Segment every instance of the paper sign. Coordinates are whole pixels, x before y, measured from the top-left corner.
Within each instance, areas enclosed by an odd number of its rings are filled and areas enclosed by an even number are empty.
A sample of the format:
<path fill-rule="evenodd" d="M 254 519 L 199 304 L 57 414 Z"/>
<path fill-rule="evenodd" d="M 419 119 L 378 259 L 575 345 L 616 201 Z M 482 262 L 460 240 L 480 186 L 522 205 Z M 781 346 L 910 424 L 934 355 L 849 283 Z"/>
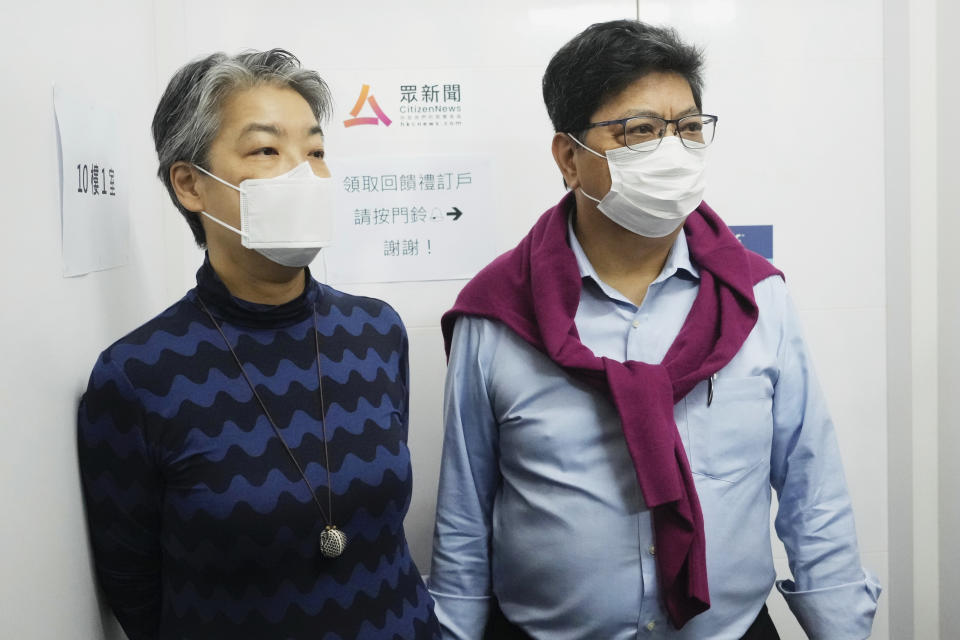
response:
<path fill-rule="evenodd" d="M 773 259 L 773 225 L 742 225 L 740 226 L 730 226 L 730 229 L 745 247 L 755 252 L 768 259 Z"/>
<path fill-rule="evenodd" d="M 76 91 L 60 86 L 54 86 L 54 101 L 59 136 L 61 171 L 61 210 L 63 271 L 65 276 L 74 276 L 127 264 L 129 248 L 128 191 L 129 179 L 121 152 L 122 137 L 116 115 Z"/>
<path fill-rule="evenodd" d="M 480 154 L 342 158 L 336 161 L 334 177 L 338 185 L 335 242 L 326 255 L 330 283 L 350 283 L 460 279 L 470 278 L 493 258 L 494 220 L 490 157 Z"/>

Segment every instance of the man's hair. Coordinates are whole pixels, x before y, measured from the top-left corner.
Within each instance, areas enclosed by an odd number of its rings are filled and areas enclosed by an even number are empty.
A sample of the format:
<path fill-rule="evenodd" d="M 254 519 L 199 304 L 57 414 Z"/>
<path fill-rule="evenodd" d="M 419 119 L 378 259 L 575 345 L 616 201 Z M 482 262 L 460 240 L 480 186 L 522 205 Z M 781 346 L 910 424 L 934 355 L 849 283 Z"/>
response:
<path fill-rule="evenodd" d="M 319 125 L 326 121 L 332 109 L 332 101 L 329 88 L 315 71 L 303 69 L 295 56 L 282 48 L 267 51 L 246 51 L 235 56 L 216 53 L 189 63 L 176 72 L 159 102 L 152 124 L 152 130 L 159 161 L 158 174 L 175 205 L 187 221 L 199 246 L 204 247 L 206 239 L 198 214 L 184 208 L 176 196 L 170 177 L 171 166 L 179 160 L 207 167 L 209 149 L 220 128 L 223 103 L 233 92 L 263 85 L 287 87 L 298 92 L 309 105 Z"/>
<path fill-rule="evenodd" d="M 555 131 L 577 134 L 586 129 L 591 117 L 605 102 L 618 94 L 639 78 L 651 73 L 676 73 L 685 78 L 690 86 L 698 110 L 702 108 L 701 99 L 703 58 L 700 50 L 681 41 L 676 31 L 668 27 L 656 27 L 634 20 L 619 20 L 592 25 L 569 41 L 553 56 L 544 74 L 542 84 L 544 101 Z"/>

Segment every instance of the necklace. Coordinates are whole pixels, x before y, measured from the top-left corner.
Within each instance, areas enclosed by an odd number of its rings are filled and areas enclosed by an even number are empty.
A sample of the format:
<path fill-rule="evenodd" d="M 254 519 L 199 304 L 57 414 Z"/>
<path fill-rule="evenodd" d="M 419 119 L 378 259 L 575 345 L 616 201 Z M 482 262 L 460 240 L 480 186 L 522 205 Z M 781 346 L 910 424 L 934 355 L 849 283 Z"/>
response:
<path fill-rule="evenodd" d="M 327 510 L 324 510 L 315 490 L 306 475 L 303 469 L 285 440 L 252 381 L 246 372 L 239 358 L 227 337 L 200 296 L 198 294 L 197 298 L 202 308 L 223 339 L 248 385 L 277 436 L 308 488 L 314 502 L 317 506 L 326 525 L 319 537 L 320 553 L 327 558 L 335 558 L 341 555 L 346 548 L 347 540 L 346 534 L 333 523 L 331 475 L 325 419 L 325 405 L 323 395 L 322 374 L 320 358 L 318 323 L 316 305 L 313 306 L 314 339 L 316 354 L 321 421 L 324 449 L 324 464 L 327 475 Z"/>

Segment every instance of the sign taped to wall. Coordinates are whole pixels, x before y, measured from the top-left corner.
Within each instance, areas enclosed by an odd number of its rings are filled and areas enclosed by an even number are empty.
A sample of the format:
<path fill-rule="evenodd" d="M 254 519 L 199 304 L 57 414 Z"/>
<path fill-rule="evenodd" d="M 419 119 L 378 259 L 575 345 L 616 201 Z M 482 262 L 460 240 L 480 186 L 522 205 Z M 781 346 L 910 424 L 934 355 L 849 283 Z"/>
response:
<path fill-rule="evenodd" d="M 463 279 L 471 277 L 490 260 L 494 241 L 491 166 L 490 156 L 482 154 L 428 155 L 404 157 L 361 157 L 340 159 L 336 164 L 334 178 L 338 184 L 335 243 L 326 255 L 329 281 L 339 283 L 355 283 Z"/>
<path fill-rule="evenodd" d="M 59 138 L 63 275 L 68 277 L 121 266 L 128 262 L 129 246 L 128 198 L 129 176 L 122 158 L 122 136 L 117 123 L 117 115 L 74 89 L 57 84 L 54 88 L 54 102 Z"/>

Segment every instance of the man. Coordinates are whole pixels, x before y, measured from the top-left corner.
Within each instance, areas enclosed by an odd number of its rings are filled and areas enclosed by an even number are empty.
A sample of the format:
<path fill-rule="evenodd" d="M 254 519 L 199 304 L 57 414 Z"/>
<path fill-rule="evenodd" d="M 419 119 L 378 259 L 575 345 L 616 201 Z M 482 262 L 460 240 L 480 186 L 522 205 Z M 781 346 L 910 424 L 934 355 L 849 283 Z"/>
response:
<path fill-rule="evenodd" d="M 98 359 L 79 410 L 79 454 L 95 566 L 104 595 L 130 639 L 434 639 L 440 634 L 431 602 L 406 544 L 402 524 L 411 493 L 410 455 L 406 446 L 408 409 L 408 343 L 398 315 L 382 301 L 343 294 L 314 280 L 306 266 L 330 240 L 332 183 L 326 163 L 321 125 L 331 108 L 327 85 L 285 50 L 234 55 L 215 54 L 186 65 L 175 74 L 157 108 L 153 124 L 161 179 L 208 257 L 197 273 L 197 287 L 163 313 L 109 347 Z"/>
<path fill-rule="evenodd" d="M 775 580 L 769 535 L 771 485 L 780 495 L 776 528 L 787 549 L 794 579 L 776 584 L 811 639 L 866 638 L 870 631 L 880 587 L 860 566 L 852 514 L 833 431 L 782 277 L 768 262 L 744 249 L 703 199 L 705 153 L 713 139 L 717 118 L 701 110 L 701 56 L 672 30 L 618 20 L 591 26 L 555 53 L 543 78 L 544 99 L 556 132 L 551 151 L 571 193 L 545 213 L 518 247 L 497 259 L 469 283 L 442 322 L 450 357 L 444 406 L 445 436 L 430 587 L 446 638 L 612 639 L 666 637 L 694 640 L 779 637 L 763 605 Z"/>

